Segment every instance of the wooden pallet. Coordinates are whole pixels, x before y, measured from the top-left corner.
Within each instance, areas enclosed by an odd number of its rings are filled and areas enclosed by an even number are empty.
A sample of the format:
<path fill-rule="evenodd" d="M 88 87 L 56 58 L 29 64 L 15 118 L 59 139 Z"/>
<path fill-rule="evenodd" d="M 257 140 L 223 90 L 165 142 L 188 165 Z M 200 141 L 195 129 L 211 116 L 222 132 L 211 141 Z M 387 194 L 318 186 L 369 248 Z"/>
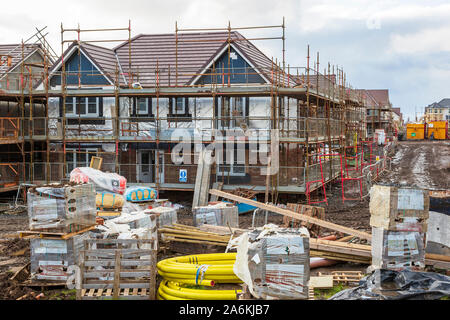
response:
<path fill-rule="evenodd" d="M 308 289 L 308 300 L 315 300 L 314 295 L 314 287 L 310 286 Z"/>
<path fill-rule="evenodd" d="M 81 300 L 114 300 L 113 289 L 81 289 Z M 136 300 L 149 300 L 149 289 L 145 288 L 120 288 L 119 299 Z"/>
<path fill-rule="evenodd" d="M 339 284 L 350 285 L 359 284 L 359 282 L 364 276 L 364 274 L 360 271 L 332 271 L 331 273 L 333 276 L 333 283 L 335 284 Z"/>
<path fill-rule="evenodd" d="M 128 299 L 132 300 L 141 299 L 155 299 L 156 295 L 156 249 L 154 239 L 89 239 L 84 241 L 84 250 L 80 250 L 80 256 L 81 288 L 77 290 L 77 300 L 94 299 Z M 143 248 L 150 245 L 150 249 Z"/>
<path fill-rule="evenodd" d="M 60 233 L 44 231 L 18 231 L 19 237 L 20 238 L 26 239 L 39 238 L 63 240 L 68 239 L 76 235 L 81 234 L 87 232 L 96 228 L 96 224 L 91 226 L 85 227 L 75 232 L 67 233 Z"/>

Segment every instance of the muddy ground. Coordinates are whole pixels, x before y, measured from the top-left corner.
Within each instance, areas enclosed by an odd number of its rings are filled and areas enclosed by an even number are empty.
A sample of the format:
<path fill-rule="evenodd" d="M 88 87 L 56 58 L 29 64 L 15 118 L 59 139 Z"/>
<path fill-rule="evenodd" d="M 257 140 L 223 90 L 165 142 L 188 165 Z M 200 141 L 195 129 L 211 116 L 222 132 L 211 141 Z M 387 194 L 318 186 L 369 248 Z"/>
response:
<path fill-rule="evenodd" d="M 378 180 L 379 183 L 388 184 L 402 184 L 429 189 L 450 189 L 450 142 L 426 141 L 403 141 L 397 143 L 391 155 L 392 161 L 390 170 L 382 174 Z M 29 240 L 12 239 L 10 235 L 20 230 L 26 230 L 28 225 L 28 218 L 26 212 L 16 214 L 0 214 L 0 299 L 16 299 L 32 291 L 35 295 L 30 295 L 25 299 L 32 299 L 42 291 L 46 295 L 41 299 L 74 299 L 74 293 L 63 289 L 49 290 L 42 290 L 38 288 L 30 288 L 18 286 L 16 282 L 9 280 L 15 270 L 29 262 Z M 327 187 L 328 205 L 320 204 L 326 208 L 325 219 L 331 222 L 356 229 L 370 232 L 369 217 L 369 197 L 365 197 L 363 201 L 342 201 L 340 184 Z M 191 210 L 193 192 L 162 192 L 161 197 L 184 206 L 178 213 L 179 224 L 193 225 Z M 329 268 L 314 269 L 311 275 L 332 270 L 356 270 L 365 271 L 366 265 L 343 263 Z M 291 202 L 306 203 L 305 196 L 279 196 L 279 203 L 286 203 Z M 240 228 L 248 228 L 252 226 L 253 214 L 240 215 Z M 281 224 L 283 218 L 280 214 L 269 213 L 268 218 L 269 223 Z M 264 222 L 264 215 L 257 215 L 255 221 L 255 226 L 261 226 Z M 320 236 L 325 236 L 336 233 L 322 228 Z M 343 235 L 337 234 L 338 238 Z M 263 201 L 263 198 L 257 200 Z"/>
<path fill-rule="evenodd" d="M 402 141 L 397 144 L 395 153 L 392 159 L 392 165 L 391 172 L 380 181 L 386 183 L 396 183 L 410 186 L 414 186 L 425 189 L 450 189 L 450 141 Z"/>

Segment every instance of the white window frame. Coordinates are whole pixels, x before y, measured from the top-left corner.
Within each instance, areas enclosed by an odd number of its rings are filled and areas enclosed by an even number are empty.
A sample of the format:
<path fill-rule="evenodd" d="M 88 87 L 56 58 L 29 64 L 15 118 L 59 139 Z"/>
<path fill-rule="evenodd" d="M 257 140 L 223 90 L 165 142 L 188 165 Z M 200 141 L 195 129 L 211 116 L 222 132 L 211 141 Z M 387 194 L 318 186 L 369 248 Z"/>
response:
<path fill-rule="evenodd" d="M 228 107 L 228 111 L 226 115 L 222 115 L 222 105 L 218 105 L 218 115 L 219 113 L 218 128 L 221 129 L 229 129 L 240 128 L 236 124 L 236 119 L 240 118 L 244 119 L 244 122 L 248 123 L 249 117 L 247 117 L 247 108 L 246 97 L 224 97 L 224 99 L 220 102 L 224 104 L 227 99 Z M 240 99 L 242 102 L 242 108 L 243 114 L 240 116 L 233 115 L 233 111 L 235 108 L 237 99 Z M 228 126 L 224 126 L 222 122 L 228 122 Z M 225 117 L 225 119 L 222 118 Z"/>
<path fill-rule="evenodd" d="M 184 115 L 189 114 L 188 105 L 189 104 L 186 104 L 186 97 L 176 97 L 175 99 L 174 97 L 174 102 L 172 108 L 172 114 L 175 115 Z M 181 99 L 183 106 L 182 111 L 179 112 L 177 109 L 177 105 L 178 99 Z M 187 98 L 188 102 L 189 100 L 189 98 Z"/>
<path fill-rule="evenodd" d="M 244 163 L 235 163 L 235 150 L 237 153 L 237 149 L 238 150 L 236 145 L 234 145 L 234 149 L 232 153 L 231 154 L 231 164 L 226 163 L 222 164 L 217 164 L 217 172 L 216 176 L 219 177 L 224 176 L 245 176 L 246 174 L 246 164 L 244 160 Z M 227 153 L 226 146 L 222 151 L 222 160 L 225 161 L 227 160 Z M 244 168 L 244 172 L 235 172 L 235 167 L 242 167 Z M 225 165 L 228 170 L 229 167 L 230 171 L 223 170 L 223 169 Z M 245 153 L 245 157 L 247 157 L 246 153 Z M 244 147 L 244 152 L 245 152 L 245 148 Z"/>
<path fill-rule="evenodd" d="M 73 161 L 71 163 L 73 164 L 73 168 L 81 167 L 80 166 L 77 162 L 77 156 L 79 153 L 77 152 L 78 150 L 83 152 L 87 155 L 87 159 L 86 163 L 83 163 L 82 167 L 89 167 L 90 163 L 89 159 L 89 155 L 92 154 L 92 156 L 97 156 L 98 154 L 98 148 L 66 148 L 66 154 L 68 153 L 72 153 L 73 157 Z M 66 157 L 66 166 L 69 163 Z M 67 174 L 69 175 L 70 174 L 69 170 L 67 170 Z M 96 152 L 93 155 L 92 152 Z"/>
<path fill-rule="evenodd" d="M 84 99 L 85 99 L 85 107 L 86 113 L 84 114 L 78 114 L 76 108 L 77 106 L 76 101 L 77 97 L 71 97 L 73 102 L 73 110 L 70 114 L 66 112 L 66 117 L 84 117 L 88 118 L 99 117 L 100 97 L 94 97 L 96 100 L 96 112 L 94 113 L 89 113 L 89 108 L 88 110 L 89 102 L 89 98 L 94 98 L 92 97 L 79 97 L 77 98 Z M 67 107 L 66 110 L 67 112 Z"/>
<path fill-rule="evenodd" d="M 136 97 L 136 115 L 148 115 L 149 111 L 149 99 L 153 99 L 151 98 L 144 98 Z M 145 100 L 145 111 L 141 111 L 139 108 L 139 100 L 140 100 L 143 99 Z M 152 113 L 153 115 L 153 112 Z"/>

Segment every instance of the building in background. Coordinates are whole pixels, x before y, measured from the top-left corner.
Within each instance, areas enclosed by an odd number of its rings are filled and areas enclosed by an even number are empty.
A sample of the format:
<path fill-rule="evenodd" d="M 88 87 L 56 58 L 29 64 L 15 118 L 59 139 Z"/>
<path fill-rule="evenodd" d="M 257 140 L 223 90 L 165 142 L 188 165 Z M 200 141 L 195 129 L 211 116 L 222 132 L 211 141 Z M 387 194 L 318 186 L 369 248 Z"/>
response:
<path fill-rule="evenodd" d="M 425 121 L 427 122 L 438 121 L 445 121 L 449 122 L 450 120 L 450 98 L 445 98 L 440 101 L 441 102 L 436 102 L 429 105 L 429 106 L 425 107 Z"/>
<path fill-rule="evenodd" d="M 361 90 L 365 102 L 366 110 L 366 114 L 367 136 L 372 137 L 376 129 L 383 129 L 387 137 L 392 137 L 394 133 L 393 114 L 392 105 L 389 99 L 389 89 L 365 89 Z"/>

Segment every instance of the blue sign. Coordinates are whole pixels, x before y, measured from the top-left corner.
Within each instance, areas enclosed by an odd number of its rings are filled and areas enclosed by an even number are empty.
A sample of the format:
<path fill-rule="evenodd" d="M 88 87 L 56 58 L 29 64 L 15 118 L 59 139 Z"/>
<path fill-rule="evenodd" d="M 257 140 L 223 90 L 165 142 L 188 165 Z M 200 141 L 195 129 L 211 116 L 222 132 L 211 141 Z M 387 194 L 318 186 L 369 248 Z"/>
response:
<path fill-rule="evenodd" d="M 179 172 L 179 182 L 187 182 L 187 169 L 180 169 Z"/>

